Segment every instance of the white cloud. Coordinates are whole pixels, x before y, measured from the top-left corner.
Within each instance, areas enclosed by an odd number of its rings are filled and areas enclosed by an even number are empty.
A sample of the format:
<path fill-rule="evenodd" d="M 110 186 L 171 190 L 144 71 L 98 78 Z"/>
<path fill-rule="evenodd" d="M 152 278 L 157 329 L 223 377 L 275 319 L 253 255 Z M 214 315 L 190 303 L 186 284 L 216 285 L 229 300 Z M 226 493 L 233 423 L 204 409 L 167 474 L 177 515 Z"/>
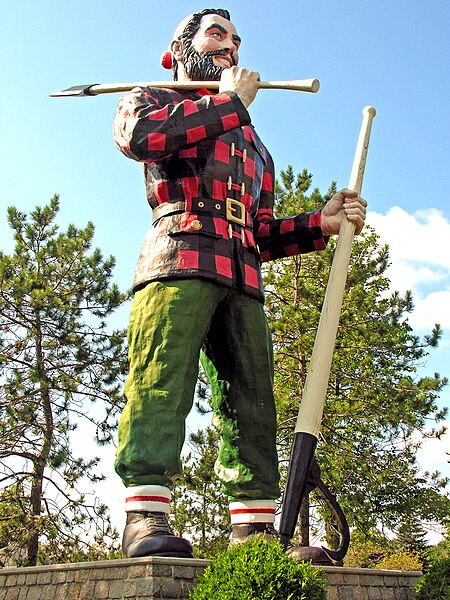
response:
<path fill-rule="evenodd" d="M 415 302 L 415 308 L 409 319 L 411 326 L 416 330 L 421 330 L 428 329 L 435 323 L 439 323 L 444 330 L 450 330 L 450 291 L 443 291 L 439 292 L 434 292 Z"/>
<path fill-rule="evenodd" d="M 420 467 L 423 471 L 430 471 L 439 470 L 443 476 L 449 476 L 450 472 L 450 420 L 439 422 L 438 427 L 445 426 L 448 430 L 442 435 L 440 440 L 435 438 L 428 438 L 423 441 L 421 447 L 417 453 L 417 460 Z"/>
<path fill-rule="evenodd" d="M 399 260 L 411 263 L 426 264 L 441 267 L 446 271 L 450 271 L 450 223 L 440 210 L 431 209 L 410 214 L 398 206 L 393 206 L 386 215 L 370 212 L 368 216 L 368 223 L 374 227 L 383 241 L 389 243 L 393 260 Z"/>
<path fill-rule="evenodd" d="M 437 321 L 445 329 L 450 327 L 450 223 L 440 210 L 431 209 L 410 214 L 398 206 L 394 206 L 384 215 L 369 211 L 367 220 L 380 237 L 380 242 L 389 244 L 391 265 L 386 273 L 391 282 L 391 289 L 403 293 L 407 290 L 412 290 L 415 309 L 408 319 L 415 330 L 429 330 Z"/>

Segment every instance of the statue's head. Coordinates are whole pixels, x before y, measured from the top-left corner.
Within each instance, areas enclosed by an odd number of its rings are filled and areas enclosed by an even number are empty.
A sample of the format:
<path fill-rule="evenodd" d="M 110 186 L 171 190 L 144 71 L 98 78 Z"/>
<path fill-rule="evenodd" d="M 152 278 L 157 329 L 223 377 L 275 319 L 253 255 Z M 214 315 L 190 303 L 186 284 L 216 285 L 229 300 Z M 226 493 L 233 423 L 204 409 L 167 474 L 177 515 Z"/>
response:
<path fill-rule="evenodd" d="M 167 68 L 172 68 L 173 79 L 206 80 L 219 80 L 223 70 L 237 64 L 239 59 L 238 52 L 241 41 L 234 26 L 231 22 L 229 12 L 224 9 L 205 9 L 200 12 L 188 16 L 176 28 L 170 47 L 170 55 L 164 52 L 162 60 L 163 65 Z"/>

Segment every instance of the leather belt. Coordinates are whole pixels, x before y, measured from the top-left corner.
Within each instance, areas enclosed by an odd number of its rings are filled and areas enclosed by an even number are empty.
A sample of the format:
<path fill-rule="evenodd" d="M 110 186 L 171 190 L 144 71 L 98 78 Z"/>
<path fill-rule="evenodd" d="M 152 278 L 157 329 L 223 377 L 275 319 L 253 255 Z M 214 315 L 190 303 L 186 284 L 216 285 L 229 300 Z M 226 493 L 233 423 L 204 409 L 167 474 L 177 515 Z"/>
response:
<path fill-rule="evenodd" d="M 164 216 L 172 214 L 181 212 L 185 212 L 186 206 L 185 201 L 180 201 L 173 203 L 165 202 L 154 208 L 152 212 L 153 218 L 153 224 L 159 219 Z"/>
<path fill-rule="evenodd" d="M 220 215 L 230 223 L 236 223 L 242 227 L 246 227 L 246 212 L 244 204 L 241 202 L 232 198 L 227 197 L 223 207 L 223 210 Z M 152 209 L 152 222 L 153 224 L 162 217 L 178 213 L 182 213 L 186 211 L 186 205 L 185 201 L 178 201 L 173 203 L 169 202 L 165 202 Z M 200 216 L 203 210 L 201 209 L 191 211 Z M 250 226 L 251 228 L 252 221 L 250 217 Z M 208 214 L 212 214 L 208 210 Z"/>

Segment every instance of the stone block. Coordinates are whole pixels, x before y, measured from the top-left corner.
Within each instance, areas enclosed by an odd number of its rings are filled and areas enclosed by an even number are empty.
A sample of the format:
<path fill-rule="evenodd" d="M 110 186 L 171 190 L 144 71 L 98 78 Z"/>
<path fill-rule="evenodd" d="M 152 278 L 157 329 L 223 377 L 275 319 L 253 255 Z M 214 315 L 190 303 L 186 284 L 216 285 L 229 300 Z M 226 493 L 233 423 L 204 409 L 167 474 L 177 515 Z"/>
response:
<path fill-rule="evenodd" d="M 374 574 L 370 575 L 360 577 L 360 585 L 365 586 L 378 587 L 382 587 L 384 584 L 384 579 L 382 575 Z"/>
<path fill-rule="evenodd" d="M 104 580 L 107 576 L 109 569 L 95 568 L 93 569 L 89 569 L 89 580 Z"/>
<path fill-rule="evenodd" d="M 415 590 L 414 586 L 412 587 L 405 587 L 399 588 L 395 590 L 396 596 L 396 600 L 413 600 L 416 596 Z"/>
<path fill-rule="evenodd" d="M 339 600 L 355 600 L 354 597 L 353 592 L 353 588 L 349 586 L 339 586 L 338 589 L 339 594 L 338 596 Z"/>
<path fill-rule="evenodd" d="M 56 587 L 53 585 L 45 585 L 42 590 L 41 599 L 42 600 L 54 600 L 56 593 Z"/>
<path fill-rule="evenodd" d="M 386 576 L 386 574 L 383 579 L 384 579 L 384 583 L 385 587 L 398 587 L 399 585 L 398 577 L 396 576 L 390 575 Z"/>
<path fill-rule="evenodd" d="M 148 597 L 153 599 L 155 590 L 158 586 L 158 580 L 148 579 L 141 579 L 137 581 L 136 590 L 136 598 L 144 598 Z"/>
<path fill-rule="evenodd" d="M 26 598 L 28 600 L 41 600 L 42 596 L 41 592 L 43 591 L 41 586 L 38 586 L 31 588 L 27 591 Z"/>
<path fill-rule="evenodd" d="M 128 578 L 144 578 L 146 575 L 146 566 L 145 564 L 143 565 L 131 565 L 128 569 Z"/>
<path fill-rule="evenodd" d="M 360 584 L 360 579 L 359 575 L 350 573 L 344 575 L 343 579 L 346 586 L 354 586 L 358 587 Z"/>
<path fill-rule="evenodd" d="M 411 596 L 409 595 L 407 590 L 403 588 L 399 588 L 395 590 L 395 596 L 396 600 L 410 600 Z"/>
<path fill-rule="evenodd" d="M 86 581 L 82 583 L 80 583 L 80 600 L 93 600 L 95 597 L 95 590 L 96 582 L 94 581 Z"/>
<path fill-rule="evenodd" d="M 49 571 L 45 571 L 47 572 L 42 572 L 38 573 L 37 578 L 37 584 L 40 585 L 47 585 L 51 583 L 52 581 L 52 573 Z"/>
<path fill-rule="evenodd" d="M 123 567 L 113 567 L 104 570 L 104 576 L 109 580 L 124 580 L 126 577 L 126 569 Z"/>
<path fill-rule="evenodd" d="M 103 581 L 97 580 L 95 587 L 95 598 L 99 600 L 105 600 L 109 598 L 109 593 L 110 585 L 109 581 Z"/>
<path fill-rule="evenodd" d="M 55 586 L 55 593 L 54 600 L 67 600 L 68 594 L 68 586 L 66 583 L 62 583 L 62 584 Z"/>
<path fill-rule="evenodd" d="M 330 588 L 329 586 L 327 594 L 327 600 L 340 600 L 337 587 L 334 587 Z"/>
<path fill-rule="evenodd" d="M 80 594 L 81 589 L 81 585 L 78 583 L 72 583 L 74 582 L 67 584 L 67 600 L 78 600 L 82 598 Z"/>
<path fill-rule="evenodd" d="M 194 567 L 188 566 L 178 566 L 174 571 L 173 575 L 175 579 L 190 579 L 194 578 L 195 574 L 195 570 Z"/>
<path fill-rule="evenodd" d="M 82 569 L 80 568 L 79 570 L 75 571 L 74 580 L 76 582 L 83 583 L 88 581 L 89 579 L 89 571 L 86 569 Z"/>
<path fill-rule="evenodd" d="M 13 587 L 17 585 L 17 575 L 13 574 L 6 578 L 6 582 L 5 583 L 6 587 Z"/>
<path fill-rule="evenodd" d="M 196 579 L 188 579 L 184 580 L 181 580 L 183 589 L 185 592 L 186 598 L 187 596 L 189 591 L 196 585 L 197 581 Z"/>
<path fill-rule="evenodd" d="M 124 583 L 123 580 L 116 579 L 111 581 L 109 590 L 109 594 L 108 598 L 111 599 L 123 598 Z"/>
<path fill-rule="evenodd" d="M 368 596 L 369 600 L 383 600 L 382 593 L 382 588 L 378 587 L 372 587 L 368 588 Z"/>
<path fill-rule="evenodd" d="M 405 576 L 399 575 L 398 578 L 398 582 L 399 586 L 407 588 L 415 587 L 420 578 L 419 576 Z"/>
<path fill-rule="evenodd" d="M 71 583 L 75 581 L 75 572 L 72 570 L 68 570 L 66 574 L 66 581 L 67 583 Z"/>
<path fill-rule="evenodd" d="M 328 573 L 327 572 L 326 577 L 330 584 L 334 586 L 344 585 L 345 583 L 344 575 L 343 573 L 332 571 L 334 572 Z"/>
<path fill-rule="evenodd" d="M 135 579 L 133 580 L 125 580 L 123 583 L 123 598 L 133 598 L 136 596 L 137 580 Z"/>
<path fill-rule="evenodd" d="M 170 578 L 162 578 L 158 581 L 161 585 L 155 591 L 154 598 L 174 599 L 178 599 L 184 597 L 184 588 L 182 580 L 177 580 Z"/>
<path fill-rule="evenodd" d="M 146 572 L 146 577 L 168 577 L 172 578 L 174 576 L 174 572 L 177 573 L 179 569 L 182 569 L 186 567 L 178 567 L 174 568 L 171 564 L 165 564 L 153 563 L 149 565 L 148 564 Z"/>
<path fill-rule="evenodd" d="M 67 571 L 65 571 L 58 569 L 58 570 L 53 572 L 52 580 L 52 584 L 53 583 L 56 585 L 62 584 L 66 582 Z M 28 574 L 27 576 L 27 585 L 28 583 Z"/>

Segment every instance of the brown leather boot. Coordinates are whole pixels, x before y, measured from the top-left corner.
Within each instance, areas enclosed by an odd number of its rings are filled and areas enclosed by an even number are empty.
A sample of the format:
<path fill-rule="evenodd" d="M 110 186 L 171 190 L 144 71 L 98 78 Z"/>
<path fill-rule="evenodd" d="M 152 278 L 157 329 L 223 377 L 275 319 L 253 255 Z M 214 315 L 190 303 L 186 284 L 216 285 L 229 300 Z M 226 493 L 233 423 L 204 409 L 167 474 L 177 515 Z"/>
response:
<path fill-rule="evenodd" d="M 123 536 L 122 545 L 122 553 L 125 558 L 148 556 L 166 556 L 186 558 L 193 558 L 191 543 L 184 539 L 175 535 L 168 521 L 168 514 L 160 512 L 128 512 L 126 525 Z"/>
<path fill-rule="evenodd" d="M 273 539 L 279 539 L 279 535 L 272 523 L 253 523 L 247 524 L 233 524 L 229 545 L 230 548 L 235 545 L 244 543 L 257 536 L 262 536 L 266 541 L 270 541 Z"/>

